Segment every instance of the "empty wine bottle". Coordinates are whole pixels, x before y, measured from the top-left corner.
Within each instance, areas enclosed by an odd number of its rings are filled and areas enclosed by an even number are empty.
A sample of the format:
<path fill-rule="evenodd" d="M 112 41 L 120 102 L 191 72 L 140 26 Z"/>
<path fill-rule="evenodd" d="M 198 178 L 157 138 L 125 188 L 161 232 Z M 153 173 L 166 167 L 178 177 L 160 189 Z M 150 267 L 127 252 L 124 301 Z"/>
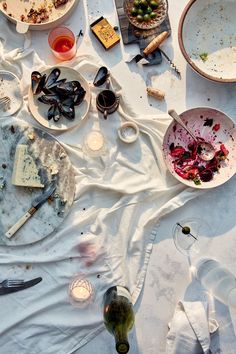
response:
<path fill-rule="evenodd" d="M 128 333 L 131 329 L 134 323 L 134 315 L 133 306 L 131 300 L 131 296 L 129 292 L 125 287 L 121 286 L 114 286 L 109 288 L 104 295 L 104 309 L 103 311 L 104 323 L 107 329 L 110 333 L 114 335 L 115 340 L 116 344 L 116 349 L 118 353 L 123 354 L 127 353 L 129 350 Z"/>

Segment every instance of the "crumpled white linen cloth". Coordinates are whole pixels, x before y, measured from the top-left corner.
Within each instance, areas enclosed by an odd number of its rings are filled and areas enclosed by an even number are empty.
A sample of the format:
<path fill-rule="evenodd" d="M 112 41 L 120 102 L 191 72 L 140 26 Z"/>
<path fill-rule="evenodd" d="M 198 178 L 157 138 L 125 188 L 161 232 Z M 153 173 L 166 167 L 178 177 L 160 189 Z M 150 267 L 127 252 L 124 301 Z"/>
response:
<path fill-rule="evenodd" d="M 218 326 L 214 319 L 208 319 L 207 312 L 207 302 L 196 301 L 194 302 L 179 301 L 176 308 L 175 314 L 170 326 L 170 330 L 167 336 L 167 347 L 166 354 L 210 354 L 210 334 L 215 332 L 218 328 Z"/>
<path fill-rule="evenodd" d="M 210 298 L 200 285 L 198 281 L 194 280 L 188 287 L 185 294 L 184 299 L 177 303 L 173 318 L 169 325 L 169 331 L 167 335 L 166 350 L 166 354 L 210 354 L 211 338 L 216 332 L 218 330 L 219 326 L 216 320 L 210 317 L 209 302 Z"/>
<path fill-rule="evenodd" d="M 67 218 L 54 232 L 41 241 L 30 245 L 14 247 L 0 246 L 0 267 L 1 279 L 10 277 L 28 279 L 42 275 L 43 281 L 36 286 L 20 292 L 1 297 L 0 316 L 0 348 L 2 353 L 38 354 L 69 354 L 86 343 L 104 328 L 102 316 L 102 297 L 107 288 L 115 284 L 127 285 L 132 293 L 133 302 L 135 303 L 143 286 L 147 267 L 160 218 L 200 194 L 199 190 L 187 188 L 172 177 L 167 170 L 163 160 L 161 146 L 164 133 L 170 122 L 168 117 L 141 117 L 130 110 L 126 98 L 122 97 L 119 110 L 106 120 L 98 119 L 98 113 L 95 107 L 95 98 L 98 90 L 91 86 L 92 96 L 90 112 L 84 121 L 74 129 L 57 135 L 58 140 L 62 143 L 68 153 L 75 170 L 76 188 L 74 203 Z M 4 18 L 0 17 L 0 67 L 13 71 L 19 76 L 25 99 L 21 110 L 13 118 L 0 118 L 0 122 L 21 120 L 39 126 L 29 112 L 27 105 L 27 93 L 30 83 L 30 75 L 33 70 L 40 70 L 46 65 L 30 46 L 29 38 L 22 37 L 16 33 Z M 86 308 L 80 309 L 72 307 L 68 298 L 68 286 L 72 278 L 82 272 L 93 285 L 95 290 L 93 302 Z M 84 137 L 90 130 L 92 126 L 100 129 L 105 136 L 109 153 L 99 158 L 91 158 L 84 154 L 82 147 Z M 117 131 L 122 121 L 127 119 L 136 121 L 140 128 L 140 136 L 134 144 L 127 145 L 117 139 Z M 91 82 L 101 63 L 88 56 L 80 56 L 68 63 L 62 64 L 74 67 Z M 112 84 L 115 90 L 121 90 L 116 80 L 112 77 Z"/>

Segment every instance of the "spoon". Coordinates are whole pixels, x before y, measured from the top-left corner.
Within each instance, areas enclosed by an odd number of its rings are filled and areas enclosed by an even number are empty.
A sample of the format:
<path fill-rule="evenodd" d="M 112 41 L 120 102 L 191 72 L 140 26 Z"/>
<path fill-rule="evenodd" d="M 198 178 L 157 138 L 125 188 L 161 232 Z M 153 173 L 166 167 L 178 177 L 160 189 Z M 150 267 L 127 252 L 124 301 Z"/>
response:
<path fill-rule="evenodd" d="M 168 114 L 178 123 L 184 128 L 197 144 L 198 146 L 197 153 L 201 159 L 205 161 L 209 161 L 213 159 L 215 155 L 215 150 L 211 143 L 206 142 L 203 140 L 201 141 L 200 139 L 202 138 L 197 138 L 182 120 L 175 110 L 172 109 L 168 111 Z"/>

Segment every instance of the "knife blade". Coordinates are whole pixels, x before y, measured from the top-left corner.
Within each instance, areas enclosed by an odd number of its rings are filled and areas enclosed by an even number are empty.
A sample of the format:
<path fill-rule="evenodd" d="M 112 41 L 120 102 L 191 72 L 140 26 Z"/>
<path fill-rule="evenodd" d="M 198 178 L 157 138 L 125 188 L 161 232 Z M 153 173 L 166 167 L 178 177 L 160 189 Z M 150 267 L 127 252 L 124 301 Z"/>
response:
<path fill-rule="evenodd" d="M 25 282 L 20 286 L 10 287 L 8 288 L 0 287 L 0 295 L 4 295 L 16 292 L 22 290 L 26 289 L 35 285 L 42 281 L 42 278 L 40 277 L 38 277 L 31 280 Z"/>
<path fill-rule="evenodd" d="M 32 201 L 31 207 L 4 235 L 8 238 L 11 238 L 25 223 L 43 204 L 52 195 L 56 188 L 56 183 L 54 180 L 45 190 L 41 195 L 37 197 Z"/>

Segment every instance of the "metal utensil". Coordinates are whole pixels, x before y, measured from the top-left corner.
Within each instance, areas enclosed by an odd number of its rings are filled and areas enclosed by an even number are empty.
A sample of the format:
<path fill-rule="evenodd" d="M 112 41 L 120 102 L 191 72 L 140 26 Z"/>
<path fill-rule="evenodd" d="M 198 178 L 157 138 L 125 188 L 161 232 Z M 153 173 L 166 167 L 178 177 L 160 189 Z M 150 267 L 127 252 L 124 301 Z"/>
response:
<path fill-rule="evenodd" d="M 0 110 L 3 110 L 8 108 L 10 104 L 11 100 L 8 96 L 3 96 L 5 97 L 1 97 L 0 100 Z"/>
<path fill-rule="evenodd" d="M 198 146 L 197 152 L 200 158 L 205 161 L 209 161 L 213 159 L 215 155 L 215 150 L 213 146 L 210 143 L 206 142 L 200 138 L 196 137 L 192 132 L 182 120 L 175 110 L 172 109 L 168 111 L 168 114 L 178 123 L 184 128 L 197 144 Z"/>
<path fill-rule="evenodd" d="M 4 280 L 4 281 L 0 283 L 0 287 L 1 286 L 5 288 L 14 287 L 22 286 L 24 284 L 24 280 L 19 280 L 8 279 Z"/>
<path fill-rule="evenodd" d="M 12 226 L 5 234 L 6 237 L 11 238 L 24 224 L 43 204 L 48 198 L 52 195 L 56 188 L 56 183 L 54 180 L 45 190 L 41 195 L 37 197 L 33 200 L 31 208 L 17 221 L 15 225 Z"/>
<path fill-rule="evenodd" d="M 18 291 L 26 289 L 35 285 L 42 281 L 42 277 L 38 277 L 28 281 L 20 280 L 15 280 L 7 279 L 0 283 L 0 295 L 4 295 L 12 293 Z"/>

